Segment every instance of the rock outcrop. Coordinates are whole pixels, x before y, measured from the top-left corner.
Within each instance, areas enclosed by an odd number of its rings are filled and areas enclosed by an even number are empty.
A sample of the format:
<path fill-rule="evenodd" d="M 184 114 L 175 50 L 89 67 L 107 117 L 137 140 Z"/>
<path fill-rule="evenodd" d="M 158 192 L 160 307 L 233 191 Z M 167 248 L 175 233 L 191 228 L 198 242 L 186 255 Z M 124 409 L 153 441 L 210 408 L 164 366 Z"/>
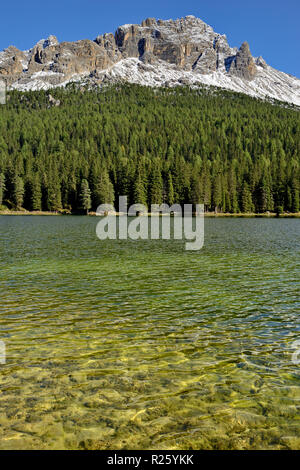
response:
<path fill-rule="evenodd" d="M 52 106 L 59 107 L 61 103 L 60 100 L 56 100 L 50 93 L 48 96 L 49 103 L 51 107 Z"/>
<path fill-rule="evenodd" d="M 253 80 L 257 73 L 257 69 L 250 51 L 249 44 L 245 41 L 240 48 L 230 66 L 230 73 L 237 76 L 237 77 L 242 78 L 248 80 Z"/>
<path fill-rule="evenodd" d="M 216 34 L 210 26 L 206 25 L 203 21 L 192 16 L 189 16 L 175 21 L 171 20 L 166 21 L 149 18 L 142 22 L 141 26 L 137 25 L 125 25 L 118 28 L 115 35 L 116 44 L 123 58 L 139 58 L 145 62 L 154 64 L 156 60 L 164 61 L 170 64 L 174 64 L 178 67 L 187 70 L 197 69 L 203 73 L 209 73 L 218 69 L 218 62 L 220 62 L 219 53 L 223 54 L 225 59 L 225 55 L 232 52 L 227 42 L 226 37 Z"/>
<path fill-rule="evenodd" d="M 23 72 L 23 63 L 25 60 L 25 54 L 21 51 L 13 46 L 10 46 L 6 49 L 0 53 L 0 77 L 16 77 Z"/>
<path fill-rule="evenodd" d="M 162 61 L 184 70 L 194 70 L 203 74 L 209 74 L 220 69 L 225 72 L 225 64 L 227 57 L 233 55 L 233 50 L 229 47 L 226 37 L 215 33 L 212 28 L 201 20 L 192 16 L 180 19 L 164 21 L 148 18 L 139 25 L 123 25 L 116 30 L 115 35 L 110 33 L 99 36 L 93 41 L 89 40 L 82 40 L 75 42 L 64 42 L 60 44 L 55 36 L 40 41 L 26 54 L 12 47 L 3 52 L 7 55 L 0 61 L 0 75 L 6 75 L 10 84 L 23 73 L 28 77 L 39 72 L 50 72 L 63 75 L 60 81 L 64 81 L 73 75 L 95 73 L 108 68 L 121 60 L 129 58 L 137 58 L 147 64 L 153 64 Z M 250 51 L 241 48 L 236 57 L 236 73 L 240 74 L 249 58 L 248 68 L 255 67 L 254 62 L 250 64 Z M 253 72 L 252 68 L 248 75 L 248 80 Z"/>

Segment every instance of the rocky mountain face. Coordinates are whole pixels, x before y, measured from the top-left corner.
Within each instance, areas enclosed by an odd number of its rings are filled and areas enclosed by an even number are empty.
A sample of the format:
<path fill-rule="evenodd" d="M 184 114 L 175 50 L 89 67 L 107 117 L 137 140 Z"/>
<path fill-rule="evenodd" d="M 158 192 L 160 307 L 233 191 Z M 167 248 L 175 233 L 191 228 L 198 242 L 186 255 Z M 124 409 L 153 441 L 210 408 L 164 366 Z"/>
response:
<path fill-rule="evenodd" d="M 39 41 L 30 51 L 21 51 L 11 46 L 0 53 L 0 79 L 4 80 L 9 88 L 22 90 L 37 89 L 48 89 L 55 86 L 62 86 L 72 81 L 88 83 L 96 86 L 117 81 L 126 81 L 151 86 L 168 86 L 189 85 L 195 87 L 201 84 L 218 86 L 260 97 L 267 96 L 300 105 L 300 80 L 278 71 L 267 65 L 262 58 L 253 58 L 248 43 L 244 42 L 239 49 L 230 47 L 225 36 L 217 33 L 208 25 L 193 15 L 181 19 L 164 21 L 148 18 L 139 25 L 124 25 L 118 28 L 115 34 L 110 33 L 99 36 L 93 41 L 88 39 L 75 42 L 59 42 L 55 36 Z"/>

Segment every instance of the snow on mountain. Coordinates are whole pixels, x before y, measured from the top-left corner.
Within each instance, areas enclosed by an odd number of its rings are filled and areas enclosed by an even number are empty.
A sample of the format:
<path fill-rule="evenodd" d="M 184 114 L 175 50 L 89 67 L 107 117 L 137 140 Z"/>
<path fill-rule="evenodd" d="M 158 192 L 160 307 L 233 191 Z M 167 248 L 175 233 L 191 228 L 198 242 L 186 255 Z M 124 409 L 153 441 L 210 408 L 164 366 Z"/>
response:
<path fill-rule="evenodd" d="M 132 83 L 154 87 L 171 87 L 183 85 L 188 85 L 194 87 L 201 84 L 218 87 L 246 94 L 263 99 L 267 97 L 286 102 L 293 103 L 300 106 L 300 81 L 296 78 L 276 70 L 269 66 L 265 68 L 258 66 L 258 73 L 255 79 L 251 82 L 245 82 L 242 78 L 229 76 L 219 71 L 209 74 L 204 75 L 198 72 L 179 70 L 174 66 L 165 63 L 161 61 L 157 65 L 143 64 L 139 59 L 133 58 L 129 58 L 121 61 L 110 68 L 101 72 L 102 78 L 108 81 L 116 82 L 122 80 Z"/>

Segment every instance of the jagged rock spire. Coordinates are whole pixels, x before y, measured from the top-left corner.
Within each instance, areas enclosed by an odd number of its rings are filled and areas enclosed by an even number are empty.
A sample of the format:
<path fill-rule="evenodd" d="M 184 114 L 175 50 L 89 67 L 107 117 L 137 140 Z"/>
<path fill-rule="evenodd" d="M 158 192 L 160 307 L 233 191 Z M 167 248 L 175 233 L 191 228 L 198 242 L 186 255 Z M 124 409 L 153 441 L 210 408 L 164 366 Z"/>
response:
<path fill-rule="evenodd" d="M 257 73 L 257 69 L 250 51 L 250 48 L 248 42 L 244 42 L 237 53 L 235 59 L 231 62 L 230 73 L 244 79 L 249 80 L 253 80 Z"/>

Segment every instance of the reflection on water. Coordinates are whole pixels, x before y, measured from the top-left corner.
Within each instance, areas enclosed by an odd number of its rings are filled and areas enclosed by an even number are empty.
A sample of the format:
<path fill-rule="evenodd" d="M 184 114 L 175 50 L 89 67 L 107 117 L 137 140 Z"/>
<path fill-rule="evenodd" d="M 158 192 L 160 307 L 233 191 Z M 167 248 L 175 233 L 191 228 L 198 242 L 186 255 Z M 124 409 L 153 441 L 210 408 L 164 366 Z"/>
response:
<path fill-rule="evenodd" d="M 1 216 L 0 220 L 1 242 L 0 250 L 1 288 L 0 339 L 6 341 L 7 365 L 0 365 L 0 449 L 277 449 L 300 449 L 299 401 L 300 397 L 300 365 L 292 363 L 293 345 L 299 339 L 299 223 L 298 219 L 207 219 L 205 248 L 199 252 L 186 252 L 182 241 L 99 241 L 94 233 L 98 219 L 82 217 L 15 217 Z"/>

